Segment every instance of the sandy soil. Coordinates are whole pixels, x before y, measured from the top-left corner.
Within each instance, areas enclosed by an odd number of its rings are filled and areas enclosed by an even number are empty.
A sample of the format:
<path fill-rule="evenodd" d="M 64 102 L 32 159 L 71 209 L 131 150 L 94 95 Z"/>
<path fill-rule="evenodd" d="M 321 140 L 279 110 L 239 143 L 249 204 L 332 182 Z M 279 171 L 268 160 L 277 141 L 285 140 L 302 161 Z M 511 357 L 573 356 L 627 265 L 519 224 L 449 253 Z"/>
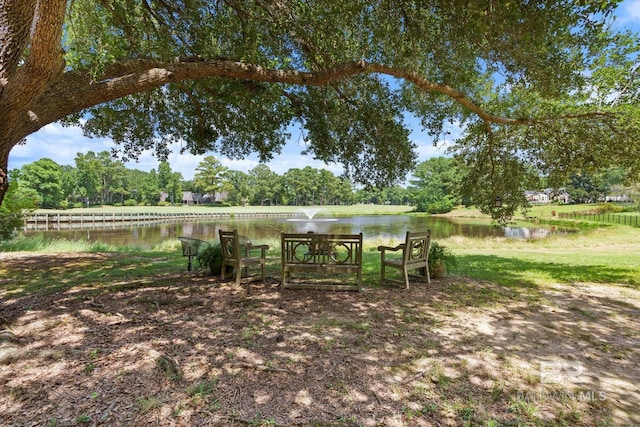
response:
<path fill-rule="evenodd" d="M 640 425 L 640 292 L 630 288 L 579 283 L 542 290 L 508 289 L 455 276 L 406 289 L 377 288 L 358 293 L 279 289 L 277 278 L 238 287 L 201 272 L 156 277 L 142 283 L 112 283 L 105 272 L 104 286 L 45 291 L 24 295 L 7 292 L 7 279 L 0 278 L 0 421 L 7 426 L 101 425 L 118 426 L 292 425 L 343 426 L 570 425 Z M 56 281 L 56 272 L 84 262 L 127 255 L 81 254 L 60 255 L 0 254 L 0 263 L 11 272 L 21 268 L 26 276 L 36 267 Z"/>

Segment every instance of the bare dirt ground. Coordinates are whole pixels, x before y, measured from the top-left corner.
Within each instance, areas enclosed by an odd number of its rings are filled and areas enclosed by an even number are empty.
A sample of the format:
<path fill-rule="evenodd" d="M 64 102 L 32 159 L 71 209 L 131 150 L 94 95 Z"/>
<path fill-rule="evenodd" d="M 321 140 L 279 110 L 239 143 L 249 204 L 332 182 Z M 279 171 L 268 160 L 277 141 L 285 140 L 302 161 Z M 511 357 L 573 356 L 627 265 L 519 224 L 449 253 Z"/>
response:
<path fill-rule="evenodd" d="M 0 275 L 0 424 L 8 426 L 59 426 L 82 425 L 136 426 L 276 425 L 325 426 L 590 425 L 640 425 L 640 292 L 629 288 L 579 283 L 540 290 L 511 289 L 454 276 L 408 289 L 372 288 L 359 293 L 279 289 L 276 276 L 268 282 L 237 286 L 201 272 L 178 272 L 138 281 L 112 283 L 106 274 L 103 286 L 64 288 L 20 295 L 5 291 L 9 283 Z M 127 257 L 121 254 L 20 255 L 0 254 L 0 266 L 10 271 L 21 270 L 28 276 L 36 268 L 55 282 L 61 269 L 70 269 L 81 260 L 98 262 L 104 257 Z"/>

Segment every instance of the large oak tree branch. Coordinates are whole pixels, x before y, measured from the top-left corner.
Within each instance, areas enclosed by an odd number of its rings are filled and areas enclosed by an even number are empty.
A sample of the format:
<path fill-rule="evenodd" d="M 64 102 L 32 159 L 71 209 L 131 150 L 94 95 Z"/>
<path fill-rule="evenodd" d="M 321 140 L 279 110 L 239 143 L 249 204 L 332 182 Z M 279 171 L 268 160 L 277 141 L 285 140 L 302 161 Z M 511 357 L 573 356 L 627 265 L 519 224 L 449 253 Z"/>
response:
<path fill-rule="evenodd" d="M 35 24 L 30 44 L 29 53 L 26 60 L 24 69 L 34 69 L 38 71 L 48 71 L 49 68 L 59 66 L 62 56 L 61 41 L 62 37 L 64 17 L 66 12 L 65 6 L 68 0 L 49 0 L 45 1 L 39 1 L 35 13 Z"/>
<path fill-rule="evenodd" d="M 29 38 L 37 4 L 37 0 L 0 0 L 0 117 L 4 118 L 0 124 L 0 149 L 2 153 L 7 152 L 7 156 L 0 156 L 0 169 L 5 168 L 7 161 L 4 157 L 8 156 L 8 151 L 10 150 L 14 141 L 4 140 L 9 133 L 6 129 L 7 125 L 16 115 L 12 111 L 15 95 L 7 97 L 7 89 L 18 70 L 29 42 Z M 0 189 L 1 185 L 4 181 L 0 181 Z"/>
<path fill-rule="evenodd" d="M 64 19 L 66 0 L 49 0 L 47 1 L 38 1 L 36 9 L 32 12 L 34 16 L 28 53 L 25 58 L 23 65 L 19 67 L 7 90 L 20 91 L 22 95 L 14 96 L 7 92 L 7 98 L 15 101 L 11 106 L 11 110 L 20 110 L 20 106 L 28 106 L 34 100 L 40 97 L 43 92 L 50 86 L 50 82 L 62 74 L 64 67 L 63 52 L 61 48 L 62 28 Z"/>
<path fill-rule="evenodd" d="M 230 61 L 178 61 L 171 63 L 148 60 L 130 60 L 120 62 L 107 69 L 101 81 L 92 82 L 87 75 L 79 72 L 67 72 L 50 90 L 46 92 L 34 110 L 39 120 L 33 125 L 37 128 L 83 109 L 129 95 L 142 92 L 173 82 L 216 77 L 305 86 L 323 86 L 355 75 L 377 73 L 401 78 L 411 82 L 424 91 L 439 93 L 450 97 L 477 115 L 483 120 L 491 123 L 511 125 L 529 125 L 546 121 L 552 118 L 523 118 L 517 119 L 498 116 L 486 111 L 461 92 L 445 84 L 433 82 L 412 71 L 377 63 L 367 63 L 363 61 L 354 61 L 341 64 L 321 71 L 309 72 L 305 71 L 268 69 L 259 65 Z M 578 118 L 587 116 L 574 115 L 566 118 Z M 33 132 L 33 129 L 26 129 L 27 134 Z M 600 113 L 590 113 L 594 115 L 605 115 Z"/>
<path fill-rule="evenodd" d="M 36 0 L 24 0 L 20 1 L 4 0 L 0 0 L 0 94 L 2 94 L 2 90 L 8 81 L 16 71 L 28 42 L 32 23 L 36 7 Z"/>
<path fill-rule="evenodd" d="M 550 122 L 565 119 L 596 118 L 600 127 L 615 123 L 619 116 L 598 112 L 561 117 L 535 117 L 527 118 L 489 111 L 490 107 L 449 85 L 456 79 L 462 88 L 473 74 L 447 78 L 447 68 L 472 72 L 474 68 L 456 69 L 461 64 L 475 64 L 478 59 L 531 77 L 533 87 L 542 82 L 543 88 L 568 87 L 574 72 L 582 63 L 579 57 L 567 53 L 568 66 L 557 76 L 549 72 L 557 62 L 556 55 L 564 62 L 563 49 L 574 44 L 569 29 L 574 29 L 586 14 L 610 10 L 609 6 L 583 7 L 557 2 L 539 16 L 527 8 L 506 9 L 487 18 L 481 9 L 468 3 L 449 14 L 447 2 L 431 10 L 421 9 L 421 2 L 389 2 L 377 9 L 366 3 L 341 4 L 328 8 L 320 4 L 290 5 L 286 2 L 242 1 L 197 2 L 141 1 L 135 15 L 128 16 L 131 2 L 97 0 L 104 6 L 84 21 L 85 11 L 71 6 L 92 7 L 96 1 L 42 0 L 0 0 L 0 179 L 0 205 L 5 192 L 9 152 L 22 139 L 48 124 L 103 103 L 162 87 L 171 83 L 215 78 L 278 84 L 286 97 L 290 87 L 336 85 L 341 80 L 368 74 L 392 76 L 414 84 L 417 90 L 448 97 L 478 117 L 490 128 L 491 124 L 517 125 L 546 127 Z M 153 59 L 184 52 L 207 55 L 225 55 L 232 58 L 264 58 L 264 63 L 307 63 L 304 70 L 284 70 L 212 56 L 215 60 L 205 60 L 201 57 L 162 61 L 145 59 L 115 61 L 97 80 L 88 70 L 65 68 L 63 46 L 68 46 L 70 55 L 79 63 L 98 71 L 109 59 L 147 55 Z M 493 28 L 495 22 L 501 22 L 497 35 L 487 30 L 488 43 L 495 42 L 496 56 L 507 58 L 502 61 L 491 59 L 494 51 L 467 49 L 469 34 Z M 423 53 L 429 60 L 423 65 L 434 72 L 433 76 L 417 73 L 422 61 L 412 61 L 404 68 L 398 65 L 406 58 L 421 58 Z M 584 30 L 585 45 L 595 48 L 602 43 L 591 31 Z M 63 44 L 62 36 L 68 11 L 70 33 L 69 44 Z M 336 58 L 360 58 L 381 62 L 350 61 L 330 66 Z M 214 7 L 205 22 L 188 20 Z M 94 17 L 103 23 L 102 33 L 92 35 Z M 345 39 L 330 40 L 340 28 L 346 29 Z M 96 46 L 105 47 L 104 57 L 95 58 Z M 526 39 L 520 39 L 520 27 L 530 30 Z M 541 46 L 555 46 L 557 40 L 558 49 L 541 52 Z M 396 28 L 398 12 L 404 19 L 404 25 Z M 519 27 L 513 32 L 506 26 L 512 21 Z M 472 18 L 470 22 L 459 22 L 465 16 Z M 162 107 L 149 113 L 163 114 Z M 118 37 L 128 35 L 129 43 Z M 352 54 L 362 46 L 362 53 Z M 545 84 L 552 74 L 551 84 Z"/>
<path fill-rule="evenodd" d="M 3 117 L 4 123 L 0 125 L 0 138 L 5 142 L 7 137 L 11 140 L 20 139 L 24 137 L 16 127 L 3 129 L 4 126 L 30 122 L 30 110 L 37 102 L 56 79 L 63 75 L 64 65 L 63 53 L 61 47 L 62 30 L 65 12 L 66 0 L 50 0 L 35 2 L 25 2 L 33 8 L 29 10 L 19 10 L 19 15 L 14 17 L 10 16 L 7 21 L 18 20 L 23 20 L 22 25 L 30 25 L 29 31 L 19 27 L 21 40 L 15 40 L 13 48 L 27 49 L 23 60 L 20 55 L 21 64 L 13 71 L 11 67 L 5 71 L 12 77 L 6 81 L 2 81 L 2 88 L 0 100 L 0 113 Z M 20 2 L 8 1 L 8 9 L 17 8 Z M 0 57 L 0 63 L 4 64 L 5 57 Z"/>

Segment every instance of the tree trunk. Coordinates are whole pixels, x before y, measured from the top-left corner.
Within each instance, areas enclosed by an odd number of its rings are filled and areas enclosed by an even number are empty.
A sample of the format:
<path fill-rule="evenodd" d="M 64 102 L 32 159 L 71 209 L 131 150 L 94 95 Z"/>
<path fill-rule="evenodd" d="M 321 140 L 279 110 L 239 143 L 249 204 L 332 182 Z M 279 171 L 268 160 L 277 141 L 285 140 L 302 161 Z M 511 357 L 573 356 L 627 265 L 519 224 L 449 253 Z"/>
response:
<path fill-rule="evenodd" d="M 9 183 L 7 170 L 8 168 L 8 152 L 7 155 L 0 159 L 0 205 L 1 207 L 4 197 L 8 191 Z"/>

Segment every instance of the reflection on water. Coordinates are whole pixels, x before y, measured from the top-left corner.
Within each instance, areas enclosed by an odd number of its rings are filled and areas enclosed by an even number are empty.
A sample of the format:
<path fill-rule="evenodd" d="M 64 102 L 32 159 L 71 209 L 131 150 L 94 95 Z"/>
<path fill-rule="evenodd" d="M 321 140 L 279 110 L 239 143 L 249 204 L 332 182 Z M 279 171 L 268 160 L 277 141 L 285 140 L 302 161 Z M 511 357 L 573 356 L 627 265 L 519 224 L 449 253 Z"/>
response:
<path fill-rule="evenodd" d="M 554 228 L 540 228 L 518 227 L 504 227 L 503 231 L 505 237 L 514 238 L 530 239 L 543 238 L 553 234 L 557 234 L 557 230 Z"/>
<path fill-rule="evenodd" d="M 213 221 L 174 223 L 163 223 L 151 225 L 135 225 L 77 230 L 39 231 L 23 231 L 24 235 L 31 236 L 42 235 L 52 237 L 120 245 L 127 245 L 150 248 L 169 239 L 174 239 L 180 236 L 188 236 L 210 241 L 218 240 L 218 229 L 229 230 L 236 229 L 242 234 L 250 236 L 253 241 L 278 238 L 281 232 L 290 232 L 303 233 L 311 231 L 319 233 L 346 234 L 354 234 L 362 232 L 365 238 L 377 238 L 384 241 L 402 239 L 407 231 L 431 229 L 433 238 L 442 238 L 456 235 L 478 237 L 539 238 L 554 234 L 567 234 L 567 230 L 537 227 L 496 227 L 488 220 L 484 222 L 476 220 L 472 223 L 457 219 L 423 216 L 397 215 L 375 216 L 357 216 L 342 218 L 315 218 L 310 220 L 302 219 L 293 220 L 289 219 L 258 218 L 236 220 L 232 219 Z"/>
<path fill-rule="evenodd" d="M 345 218 L 283 219 L 266 218 L 262 219 L 222 220 L 214 221 L 165 223 L 149 225 L 141 225 L 117 226 L 78 230 L 38 231 L 23 231 L 24 235 L 29 236 L 43 235 L 72 240 L 80 240 L 120 245 L 129 245 L 150 248 L 168 239 L 174 239 L 180 236 L 188 236 L 210 241 L 218 239 L 218 229 L 229 230 L 237 229 L 239 233 L 248 235 L 256 242 L 267 239 L 277 239 L 281 232 L 294 233 L 305 233 L 311 231 L 318 233 L 349 234 L 363 233 L 366 238 L 377 238 L 381 240 L 400 240 L 408 230 L 421 230 L 430 229 L 434 239 L 458 235 L 472 237 L 503 237 L 528 239 L 544 237 L 554 234 L 567 234 L 567 230 L 537 227 L 496 227 L 489 221 L 483 222 L 476 220 L 472 223 L 466 223 L 458 219 L 404 215 L 372 215 L 370 216 L 357 216 Z"/>
<path fill-rule="evenodd" d="M 311 225 L 316 223 L 329 222 L 335 222 L 339 220 L 338 218 L 318 218 L 314 219 L 296 218 L 289 218 L 282 221 L 293 222 L 295 222 L 302 223 L 306 225 Z"/>

